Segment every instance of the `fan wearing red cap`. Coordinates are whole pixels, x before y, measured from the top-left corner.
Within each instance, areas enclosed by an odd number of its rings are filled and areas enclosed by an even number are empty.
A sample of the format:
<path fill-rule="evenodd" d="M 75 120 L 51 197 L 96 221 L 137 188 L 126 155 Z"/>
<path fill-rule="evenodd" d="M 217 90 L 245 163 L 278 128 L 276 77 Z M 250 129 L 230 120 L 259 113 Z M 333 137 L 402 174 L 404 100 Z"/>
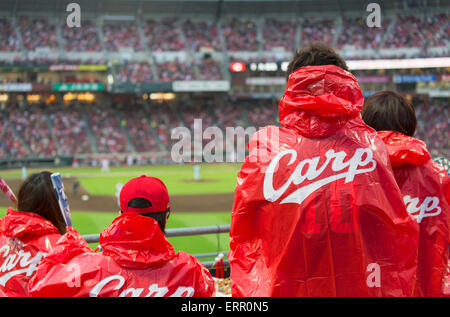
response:
<path fill-rule="evenodd" d="M 142 175 L 142 176 L 134 178 L 127 182 L 123 187 L 120 193 L 120 208 L 122 213 L 127 212 L 136 212 L 144 216 L 150 217 L 156 220 L 161 230 L 165 232 L 166 223 L 170 213 L 170 201 L 168 191 L 164 183 L 159 178 Z"/>
<path fill-rule="evenodd" d="M 56 244 L 38 268 L 33 279 L 28 283 L 29 293 L 33 296 L 83 297 L 164 296 L 180 297 L 184 296 L 209 297 L 214 295 L 215 289 L 214 281 L 208 269 L 195 257 L 182 251 L 176 252 L 164 234 L 164 230 L 170 209 L 168 190 L 162 181 L 157 178 L 143 175 L 132 179 L 123 186 L 119 197 L 121 213 L 107 228 L 100 233 L 99 244 L 103 252 L 93 252 L 86 242 L 74 228 L 68 226 L 68 231 Z M 67 276 L 71 276 L 78 283 L 66 283 Z M 77 267 L 76 272 L 70 271 Z"/>

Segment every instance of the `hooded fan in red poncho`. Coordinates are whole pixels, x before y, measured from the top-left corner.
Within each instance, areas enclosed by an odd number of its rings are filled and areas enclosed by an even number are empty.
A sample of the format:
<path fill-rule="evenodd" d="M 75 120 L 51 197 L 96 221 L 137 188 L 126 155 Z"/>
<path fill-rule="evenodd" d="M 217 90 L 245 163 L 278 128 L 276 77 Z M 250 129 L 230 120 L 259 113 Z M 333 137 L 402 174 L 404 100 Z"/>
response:
<path fill-rule="evenodd" d="M 28 297 L 27 284 L 34 274 L 40 262 L 52 248 L 65 230 L 65 224 L 59 209 L 58 202 L 52 186 L 49 172 L 42 172 L 31 175 L 24 181 L 19 190 L 17 200 L 19 212 L 9 207 L 6 216 L 0 219 L 0 296 L 15 297 Z"/>
<path fill-rule="evenodd" d="M 312 47 L 299 53 L 291 64 L 295 66 L 289 76 L 286 91 L 279 105 L 279 116 L 282 127 L 269 126 L 257 132 L 249 143 L 249 153 L 238 175 L 231 223 L 230 240 L 231 287 L 233 296 L 412 296 L 416 281 L 418 234 L 418 225 L 406 211 L 401 193 L 390 168 L 386 148 L 374 130 L 363 123 L 360 114 L 363 104 L 363 97 L 355 77 L 341 67 L 333 65 L 341 58 L 333 51 Z M 330 57 L 327 66 L 326 54 Z"/>
<path fill-rule="evenodd" d="M 167 189 L 158 178 L 142 176 L 131 180 L 122 188 L 120 199 L 122 215 L 116 218 L 110 226 L 101 233 L 99 243 L 104 252 L 94 253 L 78 233 L 72 227 L 61 239 L 40 265 L 35 276 L 29 283 L 30 294 L 34 296 L 93 297 L 161 297 L 165 296 L 182 297 L 208 297 L 214 294 L 214 282 L 208 270 L 194 257 L 183 252 L 176 253 L 163 232 L 170 207 Z M 158 223 L 164 224 L 162 229 Z"/>
<path fill-rule="evenodd" d="M 396 180 L 402 192 L 407 211 L 415 218 L 420 227 L 419 240 L 417 277 L 418 281 L 416 296 L 440 296 L 443 288 L 443 280 L 446 272 L 449 255 L 449 244 L 450 240 L 449 223 L 450 178 L 443 167 L 432 160 L 431 156 L 424 142 L 413 137 L 417 122 L 413 106 L 398 93 L 391 91 L 383 91 L 375 94 L 366 101 L 362 115 L 365 122 L 378 131 L 378 134 L 386 145 Z"/>

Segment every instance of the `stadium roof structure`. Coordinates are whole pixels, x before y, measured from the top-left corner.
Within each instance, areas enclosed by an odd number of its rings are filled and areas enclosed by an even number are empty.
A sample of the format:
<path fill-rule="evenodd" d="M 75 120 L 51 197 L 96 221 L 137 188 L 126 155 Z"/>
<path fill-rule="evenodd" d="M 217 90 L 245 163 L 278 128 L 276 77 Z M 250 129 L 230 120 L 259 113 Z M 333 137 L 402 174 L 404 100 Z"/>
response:
<path fill-rule="evenodd" d="M 202 0 L 75 0 L 71 1 L 51 0 L 1 0 L 0 5 L 0 15 L 12 15 L 32 13 L 35 15 L 40 13 L 60 15 L 66 14 L 66 6 L 71 2 L 79 3 L 83 14 L 87 12 L 91 15 L 101 15 L 106 14 L 113 15 L 126 14 L 130 15 L 149 14 L 168 14 L 177 15 L 208 14 L 216 16 L 227 15 L 292 14 L 300 16 L 305 13 L 320 12 L 332 12 L 341 13 L 349 11 L 356 11 L 365 10 L 370 2 L 377 2 L 384 10 L 396 10 L 426 8 L 434 9 L 450 6 L 450 0 L 322 0 Z"/>

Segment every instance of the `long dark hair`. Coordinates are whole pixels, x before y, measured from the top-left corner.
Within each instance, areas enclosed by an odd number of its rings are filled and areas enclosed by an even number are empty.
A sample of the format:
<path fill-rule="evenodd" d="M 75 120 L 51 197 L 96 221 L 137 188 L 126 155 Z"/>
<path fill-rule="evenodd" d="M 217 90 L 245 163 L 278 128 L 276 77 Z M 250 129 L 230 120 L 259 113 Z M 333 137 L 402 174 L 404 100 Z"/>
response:
<path fill-rule="evenodd" d="M 59 231 L 63 235 L 66 231 L 66 226 L 62 215 L 59 206 L 56 194 L 54 191 L 50 176 L 52 174 L 47 171 L 43 171 L 43 172 L 32 174 L 23 182 L 18 192 L 18 209 L 19 211 L 36 213 L 52 223 Z"/>

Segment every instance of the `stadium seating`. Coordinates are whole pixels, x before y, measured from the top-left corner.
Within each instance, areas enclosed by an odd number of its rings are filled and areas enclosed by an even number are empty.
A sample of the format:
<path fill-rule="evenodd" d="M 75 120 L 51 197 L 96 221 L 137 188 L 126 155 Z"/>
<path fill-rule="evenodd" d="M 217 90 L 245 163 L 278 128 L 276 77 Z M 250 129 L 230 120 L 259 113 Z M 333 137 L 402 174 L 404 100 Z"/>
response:
<path fill-rule="evenodd" d="M 82 28 L 70 28 L 64 23 L 56 23 L 54 19 L 47 17 L 19 16 L 14 24 L 12 19 L 4 17 L 0 18 L 0 51 L 17 51 L 22 49 L 21 42 L 25 51 L 32 51 L 41 46 L 56 50 L 60 45 L 65 51 L 92 52 L 103 51 L 102 42 L 106 51 L 119 51 L 123 49 L 130 49 L 137 52 L 147 49 L 151 52 L 186 51 L 198 52 L 202 50 L 219 51 L 227 50 L 231 52 L 240 51 L 268 51 L 280 47 L 291 53 L 298 44 L 302 45 L 309 42 L 321 41 L 331 45 L 335 44 L 339 50 L 347 46 L 365 49 L 373 49 L 374 57 L 380 48 L 443 47 L 448 46 L 448 35 L 450 27 L 448 23 L 448 13 L 430 13 L 425 16 L 406 14 L 387 15 L 382 21 L 382 28 L 367 28 L 365 19 L 361 17 L 347 16 L 327 17 L 305 16 L 298 18 L 283 18 L 263 17 L 264 20 L 237 18 L 223 18 L 219 24 L 209 21 L 185 18 L 170 17 L 161 19 L 147 18 L 137 21 L 113 21 L 105 20 L 101 25 L 93 19 L 82 20 Z M 224 37 L 225 47 L 221 44 L 220 37 Z M 57 29 L 61 30 L 62 37 L 57 36 Z"/>
<path fill-rule="evenodd" d="M 155 52 L 162 51 L 177 51 L 184 50 L 185 46 L 181 36 L 180 31 L 176 24 L 176 19 L 172 18 L 167 18 L 160 21 L 156 21 L 152 19 L 146 21 L 143 26 L 143 30 L 146 37 L 147 44 L 151 50 Z"/>
<path fill-rule="evenodd" d="M 262 99 L 258 101 L 233 100 L 226 98 L 220 101 L 182 100 L 170 104 L 117 104 L 111 107 L 107 107 L 78 104 L 67 106 L 54 105 L 49 108 L 33 107 L 26 110 L 11 106 L 8 108 L 9 120 L 21 138 L 17 138 L 4 118 L 0 123 L 0 152 L 7 157 L 21 158 L 27 155 L 27 147 L 31 150 L 31 156 L 45 156 L 85 154 L 95 153 L 128 153 L 131 146 L 138 153 L 158 152 L 160 143 L 169 150 L 175 141 L 170 138 L 173 128 L 184 126 L 193 129 L 194 119 L 202 119 L 203 130 L 211 126 L 217 126 L 225 133 L 226 127 L 247 126 L 258 128 L 268 125 L 278 125 L 277 99 Z M 449 131 L 449 109 L 445 105 L 446 99 L 434 99 L 430 101 L 419 98 L 413 101 L 418 119 L 416 136 L 426 142 L 433 155 L 449 155 L 450 142 L 443 131 Z M 93 135 L 93 141 L 88 135 Z"/>
<path fill-rule="evenodd" d="M 83 120 L 81 107 L 76 105 L 68 106 L 55 106 L 52 109 L 51 113 L 49 113 L 49 117 L 52 123 L 52 133 L 58 145 L 58 154 L 64 156 L 68 156 L 76 154 L 87 154 L 91 153 L 91 147 L 87 133 L 86 122 Z"/>
<path fill-rule="evenodd" d="M 47 157 L 54 157 L 57 153 L 57 149 L 53 135 L 49 126 L 49 122 L 47 116 L 46 111 L 37 107 L 33 107 L 19 111 L 8 111 L 10 123 L 22 137 L 30 149 L 30 154 L 34 156 Z"/>
<path fill-rule="evenodd" d="M 17 158 L 19 159 L 27 156 L 28 152 L 24 144 L 15 134 L 11 125 L 7 123 L 6 117 L 2 117 L 0 120 L 0 157 L 5 158 Z"/>
<path fill-rule="evenodd" d="M 385 16 L 382 21 L 382 28 L 373 28 L 368 31 L 363 18 L 347 15 L 332 17 L 305 15 L 287 18 L 264 16 L 258 18 L 222 17 L 217 21 L 198 17 L 167 17 L 160 19 L 145 17 L 128 21 L 119 21 L 107 19 L 81 19 L 82 28 L 71 29 L 61 20 L 47 16 L 0 17 L 0 52 L 20 52 L 14 59 L 0 60 L 1 66 L 107 64 L 111 61 L 115 83 L 140 82 L 167 82 L 193 80 L 222 80 L 228 76 L 228 62 L 241 61 L 242 55 L 236 53 L 248 52 L 246 63 L 278 61 L 280 51 L 291 53 L 298 47 L 311 42 L 321 41 L 340 50 L 349 48 L 373 52 L 373 58 L 383 57 L 379 50 L 399 50 L 398 56 L 403 56 L 402 48 L 419 48 L 417 56 L 436 56 L 448 54 L 450 26 L 448 13 L 413 14 L 406 13 Z M 277 123 L 277 102 L 271 99 L 248 102 L 225 97 L 213 102 L 179 100 L 175 102 L 150 103 L 142 107 L 132 103 L 125 106 L 107 107 L 56 104 L 46 108 L 35 106 L 25 109 L 8 103 L 0 123 L 0 153 L 2 157 L 49 156 L 99 153 L 152 152 L 162 147 L 170 148 L 172 128 L 185 125 L 191 128 L 194 118 L 203 118 L 203 125 L 216 125 L 223 129 L 229 126 L 263 126 Z M 424 139 L 435 154 L 448 155 L 449 143 L 443 131 L 448 130 L 448 107 L 439 99 L 415 101 L 419 122 L 417 136 Z M 422 69 L 397 72 L 403 75 L 440 75 L 439 69 Z M 389 70 L 375 71 L 356 71 L 355 76 L 394 75 L 398 73 Z M 108 53 L 122 52 L 141 53 L 140 59 L 109 57 Z M 57 58 L 44 54 L 27 54 L 43 48 L 67 53 Z M 36 82 L 48 84 L 59 83 L 52 76 L 41 76 Z M 66 82 L 74 83 L 90 81 L 81 76 L 65 78 Z M 73 58 L 70 53 L 90 53 L 85 57 Z M 278 70 L 268 75 L 283 77 L 285 72 Z M 267 76 L 264 72 L 250 72 L 252 77 Z M 172 56 L 167 59 L 154 58 L 158 54 Z M 428 50 L 437 47 L 443 50 Z"/>
<path fill-rule="evenodd" d="M 50 57 L 24 54 L 42 48 L 54 51 L 85 53 L 110 52 L 147 53 L 147 61 L 127 63 L 118 74 L 117 82 L 133 80 L 151 82 L 155 81 L 192 80 L 196 79 L 215 80 L 222 79 L 223 70 L 228 68 L 221 59 L 205 59 L 197 52 L 227 52 L 232 56 L 237 52 L 259 52 L 260 58 L 275 59 L 279 57 L 279 49 L 290 54 L 296 48 L 311 42 L 321 41 L 342 51 L 344 56 L 350 56 L 354 59 L 363 58 L 383 58 L 388 51 L 390 57 L 403 57 L 407 53 L 408 57 L 440 56 L 448 54 L 450 28 L 447 13 L 429 13 L 425 16 L 417 14 L 403 14 L 387 15 L 382 20 L 382 28 L 368 28 L 363 17 L 345 16 L 327 17 L 306 15 L 299 18 L 275 18 L 270 16 L 259 18 L 221 18 L 218 22 L 193 18 L 168 17 L 160 19 L 152 18 L 144 18 L 133 21 L 122 21 L 90 19 L 82 19 L 82 28 L 69 28 L 66 24 L 49 17 L 19 16 L 15 19 L 4 17 L 0 19 L 0 52 L 20 51 L 24 53 L 7 63 L 18 65 L 24 62 L 33 64 L 54 63 Z M 163 61 L 158 60 L 155 70 L 159 77 L 149 69 L 153 66 L 152 54 L 175 52 L 186 54 L 183 58 L 176 56 Z M 83 63 L 98 63 L 101 54 L 84 56 Z M 359 56 L 360 50 L 364 50 L 364 56 Z"/>
<path fill-rule="evenodd" d="M 118 66 L 118 70 L 115 75 L 115 81 L 120 82 L 118 83 L 125 82 L 151 82 L 155 80 L 153 70 L 151 65 L 147 62 L 138 62 L 128 61 Z"/>
<path fill-rule="evenodd" d="M 125 134 L 121 131 L 119 119 L 116 115 L 115 110 L 104 105 L 102 106 L 99 105 L 95 107 L 86 107 L 85 109 L 88 120 L 88 126 L 95 139 L 96 148 L 98 153 L 122 153 L 127 152 L 127 142 Z"/>
<path fill-rule="evenodd" d="M 208 21 L 199 21 L 185 20 L 182 25 L 182 29 L 188 44 L 188 48 L 195 52 L 203 50 L 221 51 L 222 50 L 219 37 L 218 36 L 218 29 L 215 25 Z"/>
<path fill-rule="evenodd" d="M 18 38 L 16 34 L 16 32 L 12 24 L 11 25 L 11 21 L 5 18 L 1 18 L 0 21 L 0 51 L 18 51 L 20 50 L 20 46 Z"/>
<path fill-rule="evenodd" d="M 301 38 L 302 42 L 306 43 L 313 42 L 322 42 L 331 45 L 334 43 L 334 38 L 336 33 L 335 22 L 332 18 L 327 18 L 305 17 L 300 19 L 301 31 L 302 29 Z"/>
<path fill-rule="evenodd" d="M 23 16 L 19 18 L 18 27 L 20 31 L 24 47 L 28 50 L 34 50 L 41 47 L 52 49 L 58 49 L 58 41 L 56 31 L 56 25 L 50 21 L 50 18 L 44 17 L 35 17 Z"/>
<path fill-rule="evenodd" d="M 170 82 L 178 80 L 195 80 L 199 78 L 194 69 L 192 63 L 184 62 L 180 60 L 176 59 L 176 60 L 166 62 L 158 63 L 157 68 L 158 75 L 161 82 Z"/>
<path fill-rule="evenodd" d="M 201 79 L 204 80 L 219 80 L 223 79 L 221 65 L 220 66 L 220 61 L 218 61 L 212 58 L 205 58 L 196 62 L 199 70 Z"/>
<path fill-rule="evenodd" d="M 448 100 L 444 99 L 435 99 L 432 101 L 421 101 L 422 103 L 420 107 L 416 107 L 416 115 L 418 119 L 416 134 L 417 137 L 425 142 L 430 150 L 431 154 L 434 156 L 444 155 L 445 157 L 449 157 L 448 149 L 450 149 L 450 141 L 448 137 L 448 131 L 450 130 L 450 126 L 448 118 L 450 117 L 450 113 L 448 105 Z"/>
<path fill-rule="evenodd" d="M 382 44 L 383 36 L 391 21 L 388 17 L 382 20 L 382 28 L 368 28 L 364 19 L 360 17 L 355 18 L 353 17 L 344 17 L 342 21 L 343 25 L 342 26 L 345 31 L 340 33 L 337 39 L 336 46 L 338 49 L 342 49 L 344 47 L 348 45 L 353 46 L 359 49 L 379 49 Z"/>
<path fill-rule="evenodd" d="M 267 51 L 271 51 L 275 48 L 283 48 L 286 52 L 291 52 L 295 49 L 296 28 L 296 24 L 294 19 L 281 20 L 282 19 L 266 18 L 263 27 L 263 35 L 264 41 L 263 50 Z"/>
<path fill-rule="evenodd" d="M 95 22 L 91 20 L 85 20 L 81 21 L 82 28 L 69 28 L 65 23 L 62 28 L 62 33 L 64 42 L 64 46 L 65 50 L 70 52 L 74 51 L 78 51 L 98 52 L 102 51 L 102 46 L 98 35 L 98 31 L 97 26 Z"/>
<path fill-rule="evenodd" d="M 449 28 L 448 21 L 448 15 L 444 14 L 435 14 L 427 17 L 408 15 L 397 15 L 393 21 L 392 30 L 390 33 L 385 35 L 384 48 L 415 47 L 420 47 L 427 46 L 431 47 L 440 46 L 446 46 L 448 41 Z"/>
<path fill-rule="evenodd" d="M 116 23 L 112 22 L 108 22 L 104 23 L 103 28 L 103 33 L 106 50 L 114 52 L 119 51 L 122 49 L 132 49 L 135 51 L 142 51 L 143 47 L 140 40 L 140 35 L 138 31 L 138 27 L 136 23 L 129 21 L 121 21 Z"/>
<path fill-rule="evenodd" d="M 254 21 L 250 20 L 243 20 L 236 18 L 232 18 L 227 21 L 222 25 L 222 29 L 223 35 L 226 40 L 226 47 L 228 51 L 257 51 L 259 48 L 259 42 L 257 36 L 257 26 Z"/>

